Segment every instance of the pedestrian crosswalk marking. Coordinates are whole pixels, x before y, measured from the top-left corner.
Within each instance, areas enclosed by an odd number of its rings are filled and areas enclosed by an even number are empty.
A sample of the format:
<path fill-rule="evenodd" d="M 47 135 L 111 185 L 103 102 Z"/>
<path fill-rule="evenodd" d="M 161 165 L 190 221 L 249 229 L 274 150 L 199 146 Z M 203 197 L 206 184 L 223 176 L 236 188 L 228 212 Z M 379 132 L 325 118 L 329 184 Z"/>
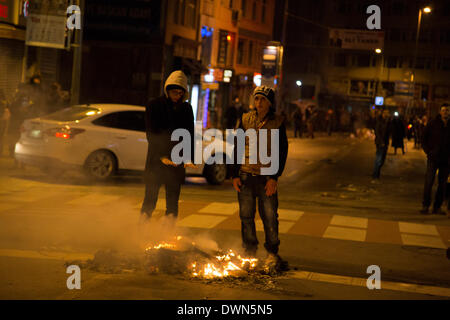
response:
<path fill-rule="evenodd" d="M 292 228 L 295 223 L 296 222 L 280 221 L 279 222 L 279 228 L 278 232 L 283 234 L 288 233 L 288 231 Z M 264 228 L 262 220 L 257 219 L 255 222 L 256 231 L 259 231 L 264 232 Z"/>
<path fill-rule="evenodd" d="M 94 258 L 94 254 L 84 253 L 72 253 L 68 252 L 46 251 L 19 250 L 15 249 L 0 249 L 0 256 L 3 257 L 28 258 L 34 259 L 53 260 L 63 260 L 67 261 L 76 260 L 88 260 Z"/>
<path fill-rule="evenodd" d="M 447 248 L 444 244 L 440 237 L 428 236 L 421 235 L 405 234 L 401 234 L 402 241 L 404 245 L 419 246 L 432 248 L 436 248 L 445 249 Z"/>
<path fill-rule="evenodd" d="M 365 241 L 366 237 L 366 230 L 361 229 L 347 228 L 341 227 L 329 226 L 325 232 L 323 236 L 325 238 L 329 238 L 342 240 L 361 241 L 361 242 Z"/>
<path fill-rule="evenodd" d="M 202 215 L 194 214 L 188 216 L 177 223 L 178 228 L 179 227 L 183 227 L 200 228 L 211 229 L 215 227 L 219 224 L 226 220 L 228 217 L 208 215 Z"/>
<path fill-rule="evenodd" d="M 278 211 L 279 219 L 291 221 L 296 221 L 305 213 L 302 211 L 290 210 L 284 209 L 278 209 Z"/>
<path fill-rule="evenodd" d="M 67 204 L 79 206 L 98 206 L 113 203 L 119 199 L 119 196 L 108 195 L 102 194 L 91 194 L 83 196 L 82 196 L 78 198 L 68 201 Z"/>
<path fill-rule="evenodd" d="M 18 208 L 20 205 L 21 204 L 4 203 L 0 203 L 0 212 L 6 211 Z"/>
<path fill-rule="evenodd" d="M 354 286 L 365 287 L 367 286 L 367 279 L 354 277 L 335 275 L 304 271 L 295 271 L 287 273 L 289 274 L 287 275 L 295 279 L 331 283 Z M 389 290 L 420 294 L 424 294 L 443 297 L 450 297 L 450 288 L 412 284 L 388 281 L 381 281 L 381 288 L 385 290 Z"/>
<path fill-rule="evenodd" d="M 337 215 L 334 215 L 331 220 L 330 224 L 335 226 L 350 227 L 365 229 L 367 229 L 368 223 L 368 218 L 353 217 Z"/>
<path fill-rule="evenodd" d="M 417 224 L 413 223 L 399 222 L 399 228 L 401 233 L 416 234 L 424 235 L 439 236 L 436 226 L 432 225 Z"/>
<path fill-rule="evenodd" d="M 226 215 L 233 215 L 237 212 L 239 211 L 239 204 L 236 202 L 230 203 L 212 202 L 200 210 L 199 209 L 199 213 L 215 214 Z"/>

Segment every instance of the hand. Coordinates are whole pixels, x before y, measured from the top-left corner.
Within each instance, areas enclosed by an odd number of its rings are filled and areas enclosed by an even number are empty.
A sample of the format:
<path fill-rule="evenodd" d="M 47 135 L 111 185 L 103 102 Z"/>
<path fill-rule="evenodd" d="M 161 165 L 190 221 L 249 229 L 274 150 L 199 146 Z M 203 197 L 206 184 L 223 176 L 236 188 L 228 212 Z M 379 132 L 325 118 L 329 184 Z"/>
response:
<path fill-rule="evenodd" d="M 234 188 L 237 192 L 241 192 L 240 188 L 242 185 L 241 179 L 238 177 L 239 178 L 234 178 L 232 182 L 233 182 L 233 186 Z"/>
<path fill-rule="evenodd" d="M 184 168 L 189 168 L 196 169 L 198 168 L 196 164 L 195 166 L 194 164 L 189 162 L 189 163 L 184 164 Z"/>
<path fill-rule="evenodd" d="M 177 165 L 169 159 L 166 157 L 164 157 L 160 159 L 162 163 L 168 166 L 178 167 L 177 166 Z"/>
<path fill-rule="evenodd" d="M 269 197 L 273 195 L 277 192 L 277 181 L 273 179 L 269 179 L 266 184 L 265 188 L 266 192 L 266 195 Z"/>

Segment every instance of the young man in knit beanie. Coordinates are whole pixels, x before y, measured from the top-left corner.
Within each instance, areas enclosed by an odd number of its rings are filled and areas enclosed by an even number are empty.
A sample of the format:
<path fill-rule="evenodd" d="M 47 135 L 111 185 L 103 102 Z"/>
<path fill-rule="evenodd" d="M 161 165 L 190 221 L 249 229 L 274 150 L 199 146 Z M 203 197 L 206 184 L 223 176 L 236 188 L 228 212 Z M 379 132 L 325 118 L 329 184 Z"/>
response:
<path fill-rule="evenodd" d="M 258 199 L 258 210 L 265 229 L 265 242 L 264 246 L 268 253 L 267 264 L 271 269 L 277 272 L 287 270 L 287 262 L 283 261 L 278 254 L 280 242 L 278 235 L 278 178 L 283 174 L 288 152 L 288 141 L 283 118 L 275 114 L 275 93 L 273 89 L 265 86 L 259 86 L 254 90 L 253 97 L 255 109 L 242 115 L 237 124 L 237 129 L 249 130 L 254 128 L 259 138 L 267 129 L 267 136 L 271 138 L 272 130 L 279 130 L 278 140 L 267 139 L 267 149 L 271 156 L 275 155 L 280 160 L 277 172 L 272 175 L 264 175 L 265 169 L 271 164 L 262 164 L 259 155 L 255 164 L 250 157 L 250 142 L 249 137 L 245 137 L 245 157 L 242 164 L 238 164 L 237 157 L 237 144 L 235 144 L 235 164 L 233 168 L 233 186 L 238 193 L 243 245 L 247 255 L 255 257 L 258 244 L 255 225 L 256 199 Z"/>

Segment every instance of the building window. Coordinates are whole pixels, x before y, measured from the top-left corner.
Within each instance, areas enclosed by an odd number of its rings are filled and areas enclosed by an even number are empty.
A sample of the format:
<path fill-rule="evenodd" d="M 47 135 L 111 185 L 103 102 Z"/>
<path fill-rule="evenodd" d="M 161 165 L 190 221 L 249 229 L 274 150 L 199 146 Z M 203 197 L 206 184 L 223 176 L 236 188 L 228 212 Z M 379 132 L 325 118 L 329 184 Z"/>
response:
<path fill-rule="evenodd" d="M 252 20 L 256 20 L 257 18 L 257 6 L 256 1 L 253 1 L 252 10 Z"/>
<path fill-rule="evenodd" d="M 196 25 L 196 0 L 185 0 L 186 7 L 185 14 L 186 15 L 185 22 L 186 22 L 185 26 L 195 29 Z"/>
<path fill-rule="evenodd" d="M 346 55 L 342 53 L 336 53 L 334 57 L 334 66 L 337 67 L 346 67 L 347 63 L 346 62 Z"/>
<path fill-rule="evenodd" d="M 390 57 L 387 57 L 386 63 L 386 67 L 389 68 L 397 68 L 398 66 L 398 57 L 388 56 Z"/>
<path fill-rule="evenodd" d="M 248 54 L 248 66 L 252 66 L 253 65 L 252 61 L 253 63 L 254 51 L 254 46 L 253 41 L 249 41 Z"/>
<path fill-rule="evenodd" d="M 245 44 L 244 40 L 243 39 L 239 39 L 238 44 L 237 62 L 237 64 L 242 65 L 244 62 Z"/>
<path fill-rule="evenodd" d="M 241 6 L 242 16 L 245 17 L 247 16 L 246 9 L 247 11 L 247 0 L 241 0 Z"/>
<path fill-rule="evenodd" d="M 357 55 L 356 64 L 359 67 L 370 67 L 370 55 L 364 54 L 359 54 L 361 55 Z"/>
<path fill-rule="evenodd" d="M 265 23 L 266 17 L 266 11 L 267 1 L 265 0 L 263 0 L 262 5 L 261 21 L 263 23 Z"/>

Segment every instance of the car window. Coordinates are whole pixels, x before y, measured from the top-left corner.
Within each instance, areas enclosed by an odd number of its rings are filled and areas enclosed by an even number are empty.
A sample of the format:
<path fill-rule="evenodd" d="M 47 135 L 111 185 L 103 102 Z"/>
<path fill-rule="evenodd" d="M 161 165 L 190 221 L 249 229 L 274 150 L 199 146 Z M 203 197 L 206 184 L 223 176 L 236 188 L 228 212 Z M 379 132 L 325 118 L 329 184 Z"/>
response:
<path fill-rule="evenodd" d="M 108 114 L 93 121 L 92 123 L 96 125 L 113 128 L 120 129 L 137 131 L 146 132 L 145 119 L 145 112 L 139 111 L 122 111 Z"/>
<path fill-rule="evenodd" d="M 89 107 L 83 106 L 71 106 L 73 107 L 66 108 L 50 114 L 41 118 L 48 120 L 61 121 L 74 121 L 83 119 L 89 116 L 97 114 L 100 110 L 96 108 Z"/>

